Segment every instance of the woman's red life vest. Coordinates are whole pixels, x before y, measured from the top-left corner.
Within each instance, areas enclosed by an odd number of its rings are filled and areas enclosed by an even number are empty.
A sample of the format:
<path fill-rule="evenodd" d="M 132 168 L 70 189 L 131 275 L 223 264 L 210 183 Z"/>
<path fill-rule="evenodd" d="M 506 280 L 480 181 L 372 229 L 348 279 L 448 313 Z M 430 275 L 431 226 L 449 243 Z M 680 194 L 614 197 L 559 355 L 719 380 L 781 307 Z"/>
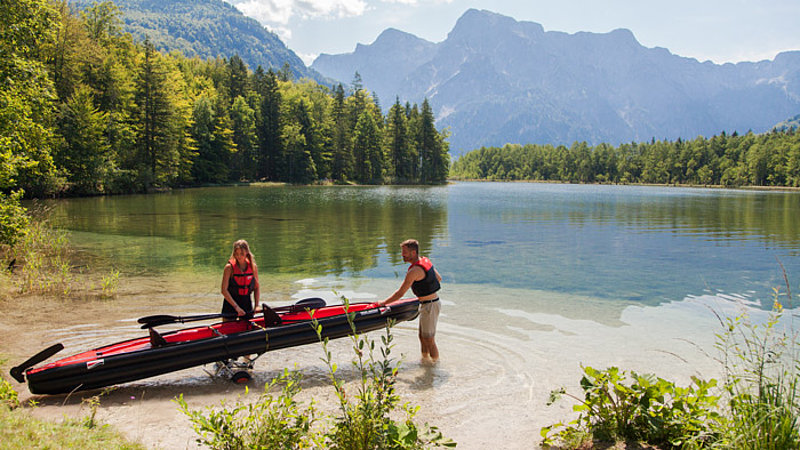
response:
<path fill-rule="evenodd" d="M 411 286 L 412 292 L 418 297 L 426 296 L 437 292 L 440 288 L 440 284 L 436 276 L 436 273 L 430 260 L 426 257 L 420 257 L 417 261 L 410 266 L 409 270 L 415 266 L 421 267 L 425 273 L 425 277 L 421 280 L 413 282 Z"/>
<path fill-rule="evenodd" d="M 232 296 L 248 296 L 254 291 L 256 279 L 253 272 L 251 263 L 248 261 L 245 269 L 241 270 L 238 264 L 234 258 L 230 258 L 229 262 L 233 268 L 230 280 L 229 279 L 228 290 Z"/>

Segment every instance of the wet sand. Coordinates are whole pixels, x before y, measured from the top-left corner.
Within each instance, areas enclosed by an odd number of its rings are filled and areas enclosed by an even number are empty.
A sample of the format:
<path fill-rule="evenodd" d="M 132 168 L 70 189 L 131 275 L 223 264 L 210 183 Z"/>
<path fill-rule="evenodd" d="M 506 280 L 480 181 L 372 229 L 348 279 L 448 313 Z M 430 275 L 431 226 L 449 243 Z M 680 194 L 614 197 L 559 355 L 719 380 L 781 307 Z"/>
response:
<path fill-rule="evenodd" d="M 547 407 L 549 392 L 563 386 L 578 395 L 582 364 L 604 369 L 612 364 L 627 370 L 652 373 L 685 385 L 692 375 L 715 376 L 720 368 L 710 354 L 718 324 L 710 308 L 736 312 L 735 302 L 719 296 L 696 297 L 652 307 L 524 290 L 494 290 L 489 297 L 480 285 L 449 285 L 444 296 L 437 340 L 443 359 L 433 367 L 419 362 L 416 322 L 396 325 L 394 355 L 403 356 L 397 387 L 402 400 L 421 407 L 415 420 L 435 425 L 463 449 L 527 449 L 539 447 L 541 427 L 573 417 L 572 404 L 568 399 Z M 67 347 L 59 357 L 142 334 L 134 319 L 149 314 L 185 314 L 215 312 L 219 302 L 215 278 L 210 274 L 198 280 L 125 279 L 115 299 L 74 301 L 55 297 L 4 301 L 0 326 L 0 353 L 7 355 L 9 368 L 56 341 Z M 192 409 L 257 399 L 264 385 L 286 368 L 297 368 L 304 376 L 299 400 L 314 399 L 318 408 L 333 416 L 338 408 L 318 344 L 266 353 L 259 359 L 246 396 L 245 386 L 209 376 L 201 366 L 123 385 L 101 395 L 96 419 L 153 449 L 198 448 L 190 422 L 173 401 L 181 393 Z M 375 299 L 377 293 L 391 293 L 395 280 L 328 281 L 306 280 L 291 282 L 275 279 L 263 299 L 274 306 L 291 303 L 295 299 L 319 295 L 333 300 L 338 292 L 356 301 Z M 30 410 L 37 417 L 55 420 L 83 417 L 90 412 L 83 400 L 101 391 L 78 392 L 69 396 L 31 396 L 24 385 L 11 381 L 22 401 L 37 400 L 38 406 Z M 350 367 L 352 353 L 349 339 L 339 339 L 329 345 L 348 383 L 356 383 L 356 374 Z M 379 331 L 370 335 L 379 342 Z"/>

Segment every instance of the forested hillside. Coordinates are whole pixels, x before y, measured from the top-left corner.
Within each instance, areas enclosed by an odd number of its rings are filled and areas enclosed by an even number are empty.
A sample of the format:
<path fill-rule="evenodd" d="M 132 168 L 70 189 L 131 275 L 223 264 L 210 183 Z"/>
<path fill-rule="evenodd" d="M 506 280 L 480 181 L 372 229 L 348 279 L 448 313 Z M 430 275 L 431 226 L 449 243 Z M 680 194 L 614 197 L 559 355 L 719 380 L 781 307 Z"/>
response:
<path fill-rule="evenodd" d="M 360 72 L 366 86 L 384 100 L 398 96 L 412 101 L 429 97 L 440 127 L 450 129 L 451 152 L 456 155 L 485 146 L 501 146 L 507 143 L 565 145 L 585 141 L 591 145 L 696 137 L 753 130 L 756 134 L 771 130 L 775 123 L 800 113 L 800 51 L 781 52 L 772 60 L 720 65 L 679 56 L 664 48 L 648 48 L 640 44 L 630 30 L 620 29 L 603 33 L 545 31 L 543 24 L 521 21 L 495 13 L 470 9 L 464 13 L 443 42 L 433 43 L 393 29 L 383 33 L 370 45 L 358 45 L 352 54 L 320 55 L 311 67 L 331 77 Z"/>
<path fill-rule="evenodd" d="M 534 180 L 591 183 L 638 183 L 749 186 L 800 186 L 800 131 L 791 128 L 784 131 L 774 131 L 764 134 L 728 135 L 722 134 L 709 139 L 700 137 L 690 141 L 681 140 L 626 144 L 615 147 L 605 144 L 591 147 L 584 142 L 574 144 L 570 147 L 545 145 L 507 145 L 501 148 L 483 148 L 464 154 L 453 164 L 452 175 L 457 178 L 499 180 Z"/>
<path fill-rule="evenodd" d="M 113 0 L 120 10 L 124 31 L 130 33 L 136 42 L 144 42 L 146 38 L 160 51 L 167 53 L 177 51 L 188 57 L 198 56 L 202 59 L 239 55 L 252 71 L 260 65 L 266 70 L 272 68 L 277 71 L 287 65 L 295 78 L 307 77 L 319 82 L 328 81 L 323 76 L 305 66 L 301 59 L 277 37 L 254 19 L 244 15 L 233 6 L 222 0 Z M 69 0 L 70 4 L 81 9 L 91 6 L 98 0 Z"/>
<path fill-rule="evenodd" d="M 349 93 L 340 85 L 333 90 L 309 80 L 293 81 L 289 71 L 249 71 L 239 56 L 206 60 L 159 53 L 149 41 L 138 45 L 122 28 L 118 10 L 111 2 L 98 3 L 76 16 L 66 2 L 53 3 L 46 0 L 14 0 L 0 9 L 0 114 L 0 233 L 17 227 L 7 217 L 17 217 L 21 196 L 77 195 L 137 192 L 166 187 L 257 180 L 309 183 L 320 181 L 369 183 L 443 183 L 449 168 L 448 144 L 434 126 L 434 117 L 426 100 L 421 106 L 395 103 L 386 117 L 358 82 Z"/>

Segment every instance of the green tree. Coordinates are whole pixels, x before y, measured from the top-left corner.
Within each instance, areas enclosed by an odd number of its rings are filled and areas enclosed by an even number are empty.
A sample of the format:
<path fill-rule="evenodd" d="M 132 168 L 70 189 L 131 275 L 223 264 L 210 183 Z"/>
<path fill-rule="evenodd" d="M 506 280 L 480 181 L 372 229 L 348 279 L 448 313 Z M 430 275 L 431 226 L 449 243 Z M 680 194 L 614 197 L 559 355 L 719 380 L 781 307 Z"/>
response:
<path fill-rule="evenodd" d="M 85 86 L 78 86 L 68 102 L 63 105 L 59 120 L 59 133 L 62 137 L 62 144 L 55 154 L 55 162 L 61 169 L 65 170 L 70 190 L 76 193 L 89 194 L 104 192 L 109 172 L 113 163 L 109 159 L 110 146 L 105 133 L 107 114 L 99 111 L 94 105 L 93 97 L 89 88 Z"/>
<path fill-rule="evenodd" d="M 243 97 L 237 96 L 232 105 L 230 114 L 233 134 L 233 138 L 236 148 L 236 153 L 234 157 L 234 164 L 233 179 L 254 180 L 257 176 L 258 141 L 256 131 L 256 124 L 255 111 L 251 108 Z"/>
<path fill-rule="evenodd" d="M 146 39 L 136 82 L 136 103 L 138 107 L 138 115 L 135 119 L 137 127 L 138 166 L 145 188 L 151 184 L 168 185 L 178 174 L 178 165 L 180 164 L 179 143 L 183 135 L 183 122 L 178 107 L 178 97 L 181 93 L 176 88 L 171 77 L 170 68 L 161 54 L 157 52 L 150 41 Z"/>
<path fill-rule="evenodd" d="M 200 183 L 220 183 L 228 181 L 229 171 L 229 164 L 232 154 L 236 148 L 232 138 L 233 134 L 222 102 L 218 96 L 210 94 L 199 98 L 195 104 L 192 117 L 191 136 L 197 144 L 197 157 L 193 165 L 192 171 L 194 179 Z"/>
<path fill-rule="evenodd" d="M 414 176 L 414 161 L 412 150 L 411 142 L 405 108 L 401 105 L 397 97 L 395 104 L 390 108 L 387 119 L 387 129 L 386 134 L 389 159 L 389 165 L 390 174 L 397 182 L 408 182 L 412 180 Z"/>
<path fill-rule="evenodd" d="M 257 176 L 277 181 L 281 172 L 284 152 L 283 148 L 281 124 L 281 107 L 282 101 L 277 74 L 270 69 L 265 75 L 256 77 L 257 81 L 257 90 L 261 96 L 260 113 L 257 126 L 257 133 L 259 141 L 258 171 Z"/>
<path fill-rule="evenodd" d="M 360 116 L 355 129 L 353 137 L 353 150 L 356 167 L 356 179 L 361 183 L 379 184 L 383 182 L 383 167 L 384 163 L 383 152 L 380 133 L 371 113 L 365 110 Z"/>
<path fill-rule="evenodd" d="M 353 178 L 353 161 L 351 131 L 351 127 L 348 118 L 343 86 L 339 83 L 334 91 L 332 111 L 332 146 L 333 152 L 332 171 L 331 175 L 333 179 L 345 182 Z"/>
<path fill-rule="evenodd" d="M 446 142 L 441 134 L 435 128 L 433 112 L 427 99 L 425 99 L 423 103 L 421 112 L 417 142 L 417 147 L 420 161 L 419 166 L 420 181 L 424 183 L 441 183 L 445 181 L 449 171 L 449 150 Z"/>
<path fill-rule="evenodd" d="M 311 150 L 312 127 L 309 106 L 303 98 L 289 105 L 290 110 L 288 114 L 289 120 L 283 131 L 283 139 L 286 152 L 286 166 L 285 180 L 295 183 L 310 183 L 317 179 L 316 167 Z"/>
<path fill-rule="evenodd" d="M 45 50 L 54 43 L 58 16 L 51 3 L 45 0 L 8 0 L 0 8 L 0 98 L 0 192 L 7 193 L 23 189 L 27 195 L 37 196 L 51 192 L 59 187 L 51 154 L 53 110 L 53 86 L 43 62 Z M 4 196 L 2 201 L 13 202 L 13 196 Z"/>

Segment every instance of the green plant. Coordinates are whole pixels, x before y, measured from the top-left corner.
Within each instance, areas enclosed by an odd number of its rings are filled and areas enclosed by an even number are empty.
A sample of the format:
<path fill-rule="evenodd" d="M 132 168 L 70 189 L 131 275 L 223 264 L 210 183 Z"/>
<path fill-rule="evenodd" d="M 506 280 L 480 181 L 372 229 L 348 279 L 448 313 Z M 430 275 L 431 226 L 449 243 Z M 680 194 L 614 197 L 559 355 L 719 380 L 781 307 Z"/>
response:
<path fill-rule="evenodd" d="M 350 313 L 347 318 L 352 331 L 351 338 L 355 357 L 351 362 L 360 376 L 353 395 L 348 396 L 344 380 L 337 375 L 338 367 L 332 358 L 328 345 L 328 338 L 323 338 L 323 328 L 315 319 L 314 324 L 325 355 L 323 360 L 328 367 L 331 381 L 338 399 L 341 414 L 336 420 L 333 427 L 326 433 L 326 447 L 334 449 L 358 450 L 377 449 L 419 449 L 435 447 L 455 447 L 456 443 L 444 437 L 438 429 L 427 424 L 419 426 L 412 420 L 418 409 L 407 404 L 402 405 L 406 415 L 406 420 L 399 422 L 391 417 L 392 413 L 400 407 L 400 398 L 394 388 L 400 364 L 392 359 L 391 354 L 393 337 L 391 333 L 392 321 L 387 325 L 385 333 L 381 338 L 380 359 L 376 359 L 375 350 L 375 342 L 357 333 L 353 320 L 354 313 Z M 344 297 L 346 307 L 349 303 Z"/>
<path fill-rule="evenodd" d="M 21 204 L 23 193 L 21 189 L 7 194 L 0 192 L 0 246 L 4 246 L 13 247 L 19 238 L 24 235 L 29 223 L 29 217 L 25 208 Z"/>
<path fill-rule="evenodd" d="M 348 396 L 344 380 L 337 375 L 338 368 L 328 348 L 328 339 L 323 337 L 322 326 L 314 319 L 313 324 L 322 344 L 333 387 L 342 413 L 331 421 L 317 419 L 313 403 L 303 410 L 293 398 L 300 391 L 301 373 L 285 370 L 282 376 L 273 380 L 265 388 L 265 392 L 256 403 L 244 404 L 240 401 L 233 407 L 205 413 L 190 410 L 182 396 L 175 400 L 192 422 L 194 429 L 201 438 L 197 441 L 212 448 L 229 450 L 244 449 L 292 449 L 309 447 L 353 450 L 368 449 L 419 449 L 437 447 L 456 447 L 455 442 L 445 438 L 437 428 L 427 425 L 419 426 L 412 420 L 418 409 L 407 404 L 402 405 L 406 420 L 397 421 L 391 417 L 401 407 L 399 398 L 394 387 L 399 367 L 391 357 L 392 335 L 388 325 L 380 347 L 381 359 L 376 361 L 375 342 L 357 334 L 351 313 L 348 317 L 352 332 L 353 349 L 356 355 L 352 363 L 361 377 L 353 397 Z M 283 390 L 279 396 L 273 397 L 268 391 L 277 384 L 283 384 Z M 319 431 L 311 428 L 314 422 L 329 428 Z"/>
<path fill-rule="evenodd" d="M 114 296 L 119 283 L 120 276 L 120 272 L 116 269 L 112 269 L 109 274 L 102 277 L 101 285 L 102 291 L 103 296 L 108 297 L 112 297 Z"/>
<path fill-rule="evenodd" d="M 229 450 L 260 449 L 289 449 L 306 448 L 313 443 L 314 436 L 311 432 L 315 411 L 313 404 L 302 410 L 293 398 L 301 391 L 300 382 L 302 374 L 285 369 L 283 375 L 274 379 L 265 386 L 265 390 L 257 402 L 244 404 L 240 401 L 231 409 L 226 408 L 216 411 L 208 407 L 207 414 L 190 410 L 182 395 L 176 399 L 181 411 L 189 417 L 197 434 L 201 436 L 198 442 L 215 449 Z M 277 385 L 282 385 L 281 394 L 276 397 L 269 393 L 270 389 Z"/>
<path fill-rule="evenodd" d="M 74 281 L 73 268 L 69 261 L 71 252 L 66 233 L 62 231 L 51 228 L 45 219 L 32 221 L 10 252 L 10 258 L 14 260 L 19 268 L 12 278 L 20 293 L 53 293 L 68 294 L 71 290 Z"/>
<path fill-rule="evenodd" d="M 10 409 L 15 409 L 20 405 L 18 397 L 18 393 L 14 390 L 10 383 L 0 376 L 0 407 L 6 407 Z M 5 360 L 0 360 L 0 367 L 4 367 Z"/>
<path fill-rule="evenodd" d="M 96 395 L 91 397 L 88 397 L 81 402 L 89 407 L 89 414 L 83 419 L 82 423 L 86 428 L 93 429 L 97 427 L 98 423 L 96 419 L 97 410 L 100 405 L 100 395 Z"/>
<path fill-rule="evenodd" d="M 754 322 L 746 312 L 732 318 L 720 319 L 725 331 L 717 335 L 717 347 L 721 352 L 725 373 L 725 391 L 727 395 L 727 420 L 719 423 L 719 445 L 726 448 L 741 449 L 777 449 L 800 448 L 800 434 L 797 429 L 800 424 L 800 405 L 798 398 L 800 357 L 798 353 L 798 336 L 793 327 L 791 315 L 787 318 L 780 300 L 780 293 L 776 288 L 772 309 L 763 323 Z M 787 281 L 787 300 L 791 305 L 791 292 Z"/>
<path fill-rule="evenodd" d="M 634 372 L 627 374 L 614 366 L 602 371 L 585 366 L 581 381 L 584 397 L 580 398 L 567 393 L 564 388 L 551 392 L 551 404 L 564 394 L 580 402 L 572 408 L 580 413 L 577 419 L 567 424 L 559 423 L 541 429 L 544 446 L 561 446 L 569 448 L 577 448 L 587 440 L 613 442 L 619 440 L 630 440 L 671 447 L 688 446 L 690 442 L 703 442 L 710 434 L 709 423 L 717 420 L 718 414 L 714 411 L 719 397 L 711 395 L 710 391 L 716 384 L 716 380 L 706 381 L 692 376 L 692 383 L 687 387 L 678 387 L 674 383 L 649 374 L 641 375 Z"/>

